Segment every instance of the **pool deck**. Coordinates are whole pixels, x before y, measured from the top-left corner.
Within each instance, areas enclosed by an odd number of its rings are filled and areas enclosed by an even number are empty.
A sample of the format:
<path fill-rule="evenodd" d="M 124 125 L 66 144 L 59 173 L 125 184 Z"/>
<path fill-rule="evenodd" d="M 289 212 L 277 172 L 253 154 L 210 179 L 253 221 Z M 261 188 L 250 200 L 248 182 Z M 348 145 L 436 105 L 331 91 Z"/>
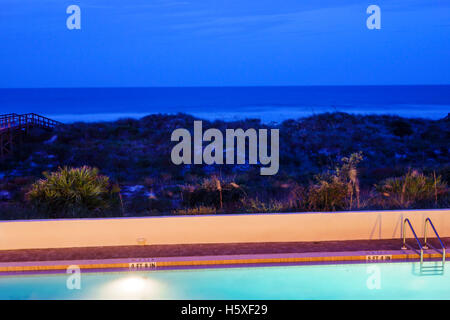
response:
<path fill-rule="evenodd" d="M 69 266 L 76 265 L 85 270 L 115 270 L 119 271 L 128 270 L 146 270 L 180 268 L 284 264 L 321 263 L 360 262 L 419 261 L 419 253 L 414 239 L 408 239 L 409 250 L 401 250 L 402 241 L 398 239 L 385 240 L 330 241 L 322 242 L 253 243 L 217 244 L 165 245 L 152 245 L 76 248 L 7 250 L 0 251 L 0 274 L 6 274 L 18 272 L 34 272 L 45 271 L 50 272 L 65 271 Z M 424 260 L 435 259 L 442 259 L 440 247 L 436 239 L 430 239 L 430 244 L 440 250 L 432 249 L 424 251 Z M 442 238 L 444 244 L 447 248 L 450 244 L 450 238 Z M 450 257 L 448 252 L 445 257 Z"/>

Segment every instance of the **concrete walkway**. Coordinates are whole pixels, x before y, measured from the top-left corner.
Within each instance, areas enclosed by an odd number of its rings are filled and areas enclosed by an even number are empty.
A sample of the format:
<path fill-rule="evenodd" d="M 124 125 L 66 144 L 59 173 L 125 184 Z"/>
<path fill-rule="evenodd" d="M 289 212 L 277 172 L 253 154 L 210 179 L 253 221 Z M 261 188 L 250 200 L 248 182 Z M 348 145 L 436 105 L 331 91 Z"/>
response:
<path fill-rule="evenodd" d="M 178 245 L 152 245 L 130 246 L 77 248 L 43 249 L 11 250 L 6 250 L 0 251 L 0 262 L 52 261 L 75 260 L 123 259 L 126 258 L 140 258 L 210 256 L 240 255 L 263 254 L 281 254 L 327 252 L 347 252 L 370 251 L 380 251 L 399 250 L 402 244 L 401 239 L 391 239 L 389 240 L 369 240 L 347 241 L 305 242 L 270 243 L 247 243 L 225 244 L 200 244 Z M 413 248 L 418 248 L 417 244 L 414 239 L 408 239 L 407 243 Z M 450 238 L 442 238 L 446 247 L 450 247 Z M 431 239 L 431 244 L 436 248 L 440 248 L 436 239 Z"/>

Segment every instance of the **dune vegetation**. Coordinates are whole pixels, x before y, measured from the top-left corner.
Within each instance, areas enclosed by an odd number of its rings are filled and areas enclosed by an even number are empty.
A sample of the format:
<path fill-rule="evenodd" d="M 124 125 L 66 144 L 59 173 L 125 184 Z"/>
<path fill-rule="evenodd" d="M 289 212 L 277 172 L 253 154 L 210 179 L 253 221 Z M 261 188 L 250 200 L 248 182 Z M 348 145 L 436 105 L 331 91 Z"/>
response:
<path fill-rule="evenodd" d="M 170 138 L 172 131 L 178 128 L 192 128 L 194 117 L 184 114 L 171 115 L 157 114 L 138 119 L 124 119 L 113 122 L 89 123 L 76 123 L 65 125 L 52 132 L 36 130 L 29 135 L 20 151 L 11 158 L 0 161 L 0 219 L 59 218 L 115 216 L 179 215 L 229 213 L 365 210 L 412 208 L 442 208 L 450 206 L 448 182 L 450 178 L 450 117 L 439 120 L 409 119 L 385 115 L 353 115 L 342 113 L 326 113 L 280 123 L 265 124 L 257 119 L 227 122 L 203 120 L 204 128 L 231 128 L 280 129 L 280 170 L 275 176 L 260 176 L 259 165 L 174 165 L 170 160 L 170 152 L 174 144 Z"/>

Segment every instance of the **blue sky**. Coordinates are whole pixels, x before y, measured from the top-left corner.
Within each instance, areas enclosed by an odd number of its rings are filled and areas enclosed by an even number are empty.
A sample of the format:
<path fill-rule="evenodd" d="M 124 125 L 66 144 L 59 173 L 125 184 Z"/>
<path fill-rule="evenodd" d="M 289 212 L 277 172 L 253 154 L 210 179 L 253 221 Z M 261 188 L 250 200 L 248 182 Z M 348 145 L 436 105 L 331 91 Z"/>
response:
<path fill-rule="evenodd" d="M 450 84 L 450 0 L 303 0 L 251 0 L 92 0 L 88 1 L 38 0 L 0 0 L 0 87 L 84 87 L 135 86 L 247 86 L 270 85 L 366 85 L 401 84 Z M 67 30 L 66 25 L 66 8 L 73 3 L 81 7 L 82 30 Z M 366 8 L 372 4 L 380 5 L 382 30 L 368 30 L 366 26 Z"/>

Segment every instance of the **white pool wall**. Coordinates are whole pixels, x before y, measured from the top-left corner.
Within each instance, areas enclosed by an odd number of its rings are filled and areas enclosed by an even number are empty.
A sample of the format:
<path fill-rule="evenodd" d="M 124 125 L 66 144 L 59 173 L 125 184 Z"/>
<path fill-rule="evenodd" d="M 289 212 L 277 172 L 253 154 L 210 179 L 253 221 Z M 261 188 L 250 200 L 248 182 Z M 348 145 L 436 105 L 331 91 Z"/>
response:
<path fill-rule="evenodd" d="M 403 218 L 409 218 L 419 237 L 423 238 L 424 222 L 427 217 L 431 218 L 441 237 L 450 237 L 450 209 L 436 210 L 365 211 L 361 212 L 309 213 L 212 215 L 204 216 L 178 216 L 131 218 L 89 219 L 12 221 L 0 221 L 0 250 L 43 248 L 56 248 L 135 245 L 144 242 L 148 244 L 187 244 L 220 243 L 279 242 L 350 240 L 387 239 L 401 238 Z M 409 228 L 406 236 L 412 237 Z M 429 234 L 434 237 L 430 229 Z"/>

